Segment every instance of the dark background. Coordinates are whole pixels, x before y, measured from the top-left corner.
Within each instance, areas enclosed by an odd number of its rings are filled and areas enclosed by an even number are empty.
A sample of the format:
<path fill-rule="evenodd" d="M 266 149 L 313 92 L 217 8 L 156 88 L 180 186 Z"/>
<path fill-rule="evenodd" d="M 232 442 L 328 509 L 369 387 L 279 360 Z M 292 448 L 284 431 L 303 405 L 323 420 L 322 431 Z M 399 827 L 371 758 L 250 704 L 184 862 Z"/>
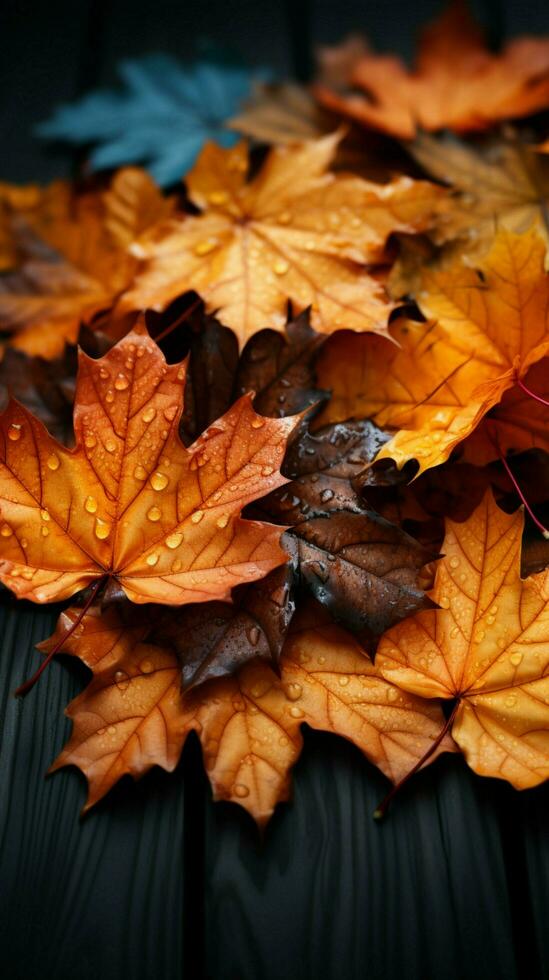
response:
<path fill-rule="evenodd" d="M 261 842 L 249 816 L 230 804 L 212 804 L 197 745 L 191 740 L 174 775 L 156 771 L 136 786 L 127 779 L 82 823 L 77 816 L 85 797 L 84 780 L 73 770 L 43 778 L 69 733 L 62 709 L 83 684 L 86 672 L 60 657 L 23 704 L 9 694 L 37 667 L 33 644 L 50 634 L 57 611 L 0 604 L 0 708 L 3 718 L 0 802 L 0 967 L 6 980 L 318 980 L 543 980 L 549 978 L 547 787 L 519 794 L 500 781 L 477 778 L 459 757 L 442 758 L 408 785 L 384 826 L 374 825 L 370 814 L 386 791 L 387 781 L 350 745 L 332 736 L 306 732 L 304 753 L 295 771 L 295 802 L 279 809 Z M 195 38 L 206 35 L 233 48 L 252 64 L 269 64 L 279 75 L 307 76 L 314 41 L 334 42 L 351 29 L 367 31 L 376 47 L 411 55 L 416 28 L 440 8 L 435 0 L 384 2 L 312 0 L 309 4 L 205 0 L 200 4 L 170 0 L 113 0 L 106 2 L 57 0 L 47 3 L 4 2 L 0 15 L 0 180 L 47 180 L 70 171 L 72 159 L 31 138 L 32 125 L 48 116 L 53 106 L 100 84 L 113 83 L 117 59 L 156 50 L 192 57 Z M 475 5 L 496 43 L 506 34 L 549 32 L 548 3 L 486 0 Z"/>

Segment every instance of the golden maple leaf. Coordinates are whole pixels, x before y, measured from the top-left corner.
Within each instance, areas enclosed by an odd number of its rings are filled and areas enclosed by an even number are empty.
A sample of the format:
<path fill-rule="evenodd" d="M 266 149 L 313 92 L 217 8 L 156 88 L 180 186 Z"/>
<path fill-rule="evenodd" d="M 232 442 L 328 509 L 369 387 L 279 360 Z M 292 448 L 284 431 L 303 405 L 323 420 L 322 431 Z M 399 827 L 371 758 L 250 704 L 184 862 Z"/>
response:
<path fill-rule="evenodd" d="M 89 792 L 86 809 L 95 804 L 125 772 L 137 778 L 156 764 L 170 771 L 175 768 L 188 732 L 195 730 L 202 741 L 205 762 L 216 799 L 231 800 L 244 806 L 261 825 L 267 821 L 278 801 L 289 798 L 290 772 L 302 749 L 301 724 L 340 734 L 354 742 L 391 780 L 396 781 L 434 744 L 444 721 L 439 705 L 403 692 L 384 680 L 354 639 L 338 627 L 319 618 L 318 609 L 305 615 L 295 624 L 282 652 L 280 679 L 264 661 L 253 661 L 235 676 L 209 682 L 196 692 L 182 693 L 180 665 L 172 649 L 145 642 L 146 618 L 129 625 L 122 622 L 114 606 L 104 613 L 93 607 L 82 620 L 81 628 L 67 638 L 63 650 L 79 657 L 93 672 L 93 681 L 66 709 L 74 724 L 72 737 L 52 768 L 76 764 L 88 778 Z M 72 608 L 61 615 L 55 634 L 40 647 L 47 653 L 78 620 L 80 610 Z M 453 743 L 447 738 L 438 751 L 454 751 Z"/>
<path fill-rule="evenodd" d="M 262 577 L 287 558 L 279 543 L 283 528 L 239 517 L 244 505 L 286 482 L 279 472 L 288 437 L 298 418 L 268 419 L 254 413 L 249 395 L 243 396 L 186 450 L 178 434 L 186 369 L 185 363 L 170 365 L 140 324 L 102 358 L 95 361 L 80 352 L 74 415 L 76 447 L 71 452 L 50 436 L 44 426 L 21 405 L 12 400 L 0 418 L 0 580 L 18 595 L 40 603 L 61 599 L 108 575 L 114 577 L 132 601 L 174 604 L 230 597 L 232 586 Z"/>
<path fill-rule="evenodd" d="M 549 570 L 520 580 L 520 552 L 524 520 L 521 512 L 510 515 L 500 511 L 489 492 L 472 516 L 461 525 L 448 520 L 446 535 L 431 597 L 442 608 L 423 611 L 392 628 L 382 638 L 375 663 L 383 676 L 407 691 L 425 697 L 457 699 L 452 734 L 471 767 L 479 774 L 504 778 L 520 789 L 534 786 L 549 777 Z"/>
<path fill-rule="evenodd" d="M 381 285 L 368 272 L 365 264 L 379 262 L 385 257 L 385 242 L 392 231 L 414 231 L 430 227 L 445 191 L 438 186 L 401 177 L 382 187 L 355 176 L 336 175 L 326 172 L 341 138 L 336 134 L 308 143 L 273 149 L 258 175 L 247 183 L 248 151 L 243 143 L 228 151 L 208 143 L 186 181 L 190 199 L 203 213 L 197 216 L 179 216 L 155 226 L 130 248 L 133 254 L 146 261 L 133 287 L 121 298 L 120 311 L 150 307 L 159 311 L 181 293 L 193 289 L 201 295 L 210 311 L 216 310 L 223 323 L 233 329 L 242 343 L 255 331 L 266 326 L 282 330 L 285 324 L 288 299 L 298 312 L 311 305 L 311 324 L 324 333 L 341 327 L 384 332 L 391 306 Z"/>
<path fill-rule="evenodd" d="M 0 262 L 5 272 L 0 281 L 0 322 L 2 331 L 16 331 L 11 343 L 28 353 L 53 358 L 61 353 L 66 342 L 75 342 L 81 321 L 87 321 L 98 311 L 109 308 L 131 281 L 138 262 L 128 253 L 128 245 L 151 224 L 169 215 L 173 208 L 172 201 L 163 197 L 147 174 L 136 168 L 126 168 L 116 174 L 108 190 L 76 193 L 68 183 L 58 182 L 46 188 L 0 186 Z"/>
<path fill-rule="evenodd" d="M 455 193 L 444 202 L 444 210 L 436 233 L 439 241 L 457 236 L 461 236 L 460 248 L 466 249 L 470 259 L 482 253 L 490 243 L 497 228 L 502 227 L 519 234 L 536 225 L 548 244 L 549 238 L 547 207 L 549 196 L 549 159 L 518 140 L 499 141 L 482 148 L 454 140 L 420 136 L 410 148 L 410 152 L 429 174 L 451 186 Z"/>
<path fill-rule="evenodd" d="M 366 126 L 399 138 L 412 139 L 419 128 L 429 131 L 451 129 L 457 132 L 483 130 L 500 121 L 526 116 L 549 106 L 549 40 L 524 37 L 509 42 L 498 55 L 488 52 L 481 32 L 469 14 L 466 4 L 457 0 L 423 32 L 415 68 L 410 72 L 398 57 L 365 53 L 353 65 L 345 87 L 353 87 L 352 95 L 337 91 L 323 84 L 316 85 L 316 93 L 322 105 Z"/>
<path fill-rule="evenodd" d="M 332 398 L 321 419 L 335 421 L 354 416 L 371 416 L 379 426 L 399 430 L 381 449 L 377 458 L 393 458 L 399 467 L 412 458 L 419 460 L 419 472 L 445 461 L 455 447 L 474 430 L 488 411 L 499 403 L 504 393 L 549 351 L 549 279 L 544 271 L 545 244 L 534 228 L 519 236 L 501 229 L 496 236 L 490 251 L 479 266 L 480 274 L 461 262 L 437 271 L 424 271 L 422 292 L 416 297 L 423 312 L 434 320 L 427 323 L 399 320 L 391 326 L 391 336 L 400 346 L 389 346 L 385 339 L 341 333 L 328 340 L 318 363 L 318 385 L 332 390 Z"/>

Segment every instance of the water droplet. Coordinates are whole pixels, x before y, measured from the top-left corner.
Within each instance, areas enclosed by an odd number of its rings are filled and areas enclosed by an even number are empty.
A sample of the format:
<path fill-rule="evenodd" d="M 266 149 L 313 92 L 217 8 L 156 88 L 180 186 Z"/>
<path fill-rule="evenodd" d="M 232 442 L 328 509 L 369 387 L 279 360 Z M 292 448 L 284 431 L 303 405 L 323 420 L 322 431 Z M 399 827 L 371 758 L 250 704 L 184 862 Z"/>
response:
<path fill-rule="evenodd" d="M 272 686 L 272 682 L 266 679 L 262 679 L 254 684 L 250 691 L 251 697 L 256 698 L 260 698 L 264 696 L 271 690 Z"/>
<path fill-rule="evenodd" d="M 509 659 L 511 664 L 516 667 L 519 666 L 523 658 L 523 654 L 519 652 L 515 652 L 517 653 L 512 654 Z"/>
<path fill-rule="evenodd" d="M 21 436 L 22 425 L 20 424 L 11 423 L 8 429 L 8 440 L 15 442 L 19 440 Z"/>
<path fill-rule="evenodd" d="M 135 468 L 133 472 L 134 478 L 140 481 L 145 481 L 147 478 L 147 472 L 144 467 L 139 463 Z"/>
<path fill-rule="evenodd" d="M 166 420 L 170 422 L 174 419 L 177 413 L 177 408 L 175 405 L 165 408 L 163 413 Z"/>
<path fill-rule="evenodd" d="M 166 543 L 167 547 L 173 550 L 179 547 L 183 540 L 183 534 L 180 532 L 175 532 L 166 537 Z"/>
<path fill-rule="evenodd" d="M 56 471 L 60 466 L 60 460 L 58 456 L 53 452 L 47 459 L 47 464 L 48 468 L 52 471 Z"/>
<path fill-rule="evenodd" d="M 116 449 L 116 443 L 113 438 L 108 438 L 105 443 L 105 449 L 110 453 L 114 453 Z"/>
<path fill-rule="evenodd" d="M 154 490 L 159 492 L 165 489 L 168 484 L 169 480 L 167 476 L 163 472 L 157 471 L 151 475 L 150 481 L 151 485 Z"/>
<path fill-rule="evenodd" d="M 397 701 L 399 697 L 399 692 L 397 688 L 393 687 L 388 687 L 386 696 L 388 701 L 393 702 Z"/>
<path fill-rule="evenodd" d="M 220 529 L 224 529 L 227 525 L 229 521 L 229 514 L 223 514 L 218 518 L 216 522 L 216 526 Z"/>
<path fill-rule="evenodd" d="M 154 668 L 153 662 L 149 659 L 144 659 L 140 664 L 140 669 L 142 673 L 147 674 L 151 673 Z"/>
<path fill-rule="evenodd" d="M 162 513 L 159 507 L 154 504 L 147 512 L 147 518 L 152 522 L 157 522 L 161 519 Z"/>
<path fill-rule="evenodd" d="M 330 489 L 326 489 L 321 493 L 320 498 L 323 503 L 329 502 L 334 496 L 334 492 Z"/>
<path fill-rule="evenodd" d="M 47 510 L 43 509 L 40 512 L 41 519 L 46 522 L 50 521 L 50 516 Z"/>
<path fill-rule="evenodd" d="M 271 466 L 264 466 L 261 472 L 263 476 L 267 476 L 271 475 L 274 471 L 273 467 Z"/>
<path fill-rule="evenodd" d="M 152 422 L 156 415 L 156 410 L 151 406 L 143 412 L 141 417 L 143 422 L 148 423 Z"/>
<path fill-rule="evenodd" d="M 194 251 L 197 256 L 204 256 L 210 253 L 217 247 L 218 243 L 215 238 L 211 238 L 200 241 L 194 246 Z"/>
<path fill-rule="evenodd" d="M 129 676 L 125 671 L 121 670 L 117 670 L 114 675 L 114 680 L 117 687 L 122 693 L 127 690 L 130 681 Z"/>
<path fill-rule="evenodd" d="M 171 568 L 172 572 L 177 573 L 182 570 L 182 563 L 180 559 L 175 559 L 172 564 Z"/>
<path fill-rule="evenodd" d="M 5 538 L 12 536 L 13 532 L 12 528 L 7 524 L 3 524 L 0 530 L 0 535 Z"/>
<path fill-rule="evenodd" d="M 439 600 L 438 600 L 440 607 L 444 609 L 448 609 L 450 605 L 450 601 L 448 597 L 446 596 L 441 596 Z"/>
<path fill-rule="evenodd" d="M 105 395 L 105 400 L 108 404 L 112 404 L 114 400 L 114 392 L 110 388 Z"/>
<path fill-rule="evenodd" d="M 303 693 L 303 689 L 301 685 L 297 683 L 287 683 L 284 688 L 286 696 L 290 701 L 296 701 L 300 699 Z"/>
<path fill-rule="evenodd" d="M 208 194 L 208 200 L 210 204 L 217 205 L 222 205 L 227 203 L 229 199 L 229 195 L 226 190 L 219 189 L 213 191 Z"/>
<path fill-rule="evenodd" d="M 289 711 L 290 716 L 296 719 L 304 718 L 304 711 L 296 705 L 292 705 Z"/>
<path fill-rule="evenodd" d="M 517 699 L 515 695 L 509 695 L 509 696 L 505 698 L 505 702 L 504 702 L 506 707 L 511 708 L 515 706 L 517 701 Z"/>
<path fill-rule="evenodd" d="M 456 557 L 452 557 L 449 562 L 451 568 L 455 569 L 458 568 L 460 563 L 458 558 Z"/>
<path fill-rule="evenodd" d="M 273 270 L 276 275 L 283 275 L 287 273 L 289 269 L 289 263 L 282 259 L 280 259 L 275 262 L 273 266 Z"/>
<path fill-rule="evenodd" d="M 129 386 L 129 381 L 127 377 L 123 373 L 119 373 L 115 379 L 114 386 L 117 391 L 121 391 L 126 390 Z"/>
<path fill-rule="evenodd" d="M 204 511 L 201 510 L 197 510 L 192 514 L 191 519 L 192 523 L 197 524 L 201 521 L 204 515 Z"/>
<path fill-rule="evenodd" d="M 45 526 L 42 526 L 41 529 L 41 534 L 43 537 L 47 537 L 49 534 L 49 528 Z"/>
<path fill-rule="evenodd" d="M 99 376 L 104 380 L 109 378 L 110 376 L 109 372 L 105 367 L 101 367 L 99 372 Z"/>
<path fill-rule="evenodd" d="M 96 537 L 100 540 L 104 540 L 108 538 L 110 533 L 111 529 L 110 525 L 100 519 L 100 518 L 96 518 L 94 532 Z"/>
<path fill-rule="evenodd" d="M 35 572 L 31 569 L 26 568 L 21 571 L 21 577 L 26 580 L 28 581 L 32 580 L 33 576 L 34 576 Z"/>
<path fill-rule="evenodd" d="M 251 645 L 253 646 L 257 646 L 260 636 L 260 631 L 257 626 L 253 626 L 247 630 L 246 634 Z"/>
<path fill-rule="evenodd" d="M 114 725 L 110 725 L 107 730 L 109 735 L 115 735 L 116 733 L 116 728 Z"/>
<path fill-rule="evenodd" d="M 239 798 L 244 798 L 248 796 L 250 792 L 250 790 L 248 786 L 242 783 L 235 783 L 232 790 L 234 795 Z"/>
<path fill-rule="evenodd" d="M 341 675 L 338 680 L 340 686 L 347 686 L 349 683 L 349 677 L 345 675 Z"/>
<path fill-rule="evenodd" d="M 289 224 L 292 218 L 291 213 L 287 211 L 282 211 L 284 212 L 281 212 L 278 218 L 279 223 L 284 224 Z"/>
<path fill-rule="evenodd" d="M 158 553 L 153 552 L 146 557 L 146 562 L 150 567 L 154 567 L 157 563 L 159 559 L 159 557 Z"/>
<path fill-rule="evenodd" d="M 97 512 L 98 504 L 96 498 L 90 495 L 86 499 L 84 505 L 85 509 L 88 513 L 93 514 Z"/>

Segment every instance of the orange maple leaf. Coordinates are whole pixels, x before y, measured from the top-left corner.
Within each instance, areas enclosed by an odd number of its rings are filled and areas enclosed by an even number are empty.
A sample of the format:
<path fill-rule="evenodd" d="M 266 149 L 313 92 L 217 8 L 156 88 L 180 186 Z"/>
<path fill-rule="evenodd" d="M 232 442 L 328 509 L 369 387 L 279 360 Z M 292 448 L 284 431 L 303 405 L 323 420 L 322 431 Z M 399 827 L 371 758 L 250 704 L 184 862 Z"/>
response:
<path fill-rule="evenodd" d="M 458 261 L 443 270 L 423 272 L 423 289 L 417 298 L 423 312 L 434 319 L 427 323 L 399 320 L 391 326 L 391 336 L 399 343 L 390 347 L 384 339 L 341 333 L 329 339 L 318 363 L 318 380 L 321 387 L 332 389 L 332 397 L 321 418 L 332 421 L 354 416 L 372 416 L 378 425 L 399 431 L 381 449 L 377 458 L 393 458 L 399 467 L 412 458 L 419 461 L 419 472 L 445 461 L 456 446 L 475 429 L 489 410 L 549 351 L 549 279 L 544 270 L 545 244 L 534 228 L 520 236 L 502 229 L 495 237 L 491 250 L 480 265 L 480 273 Z"/>
<path fill-rule="evenodd" d="M 399 138 L 412 139 L 418 129 L 430 130 L 451 129 L 457 132 L 483 130 L 500 121 L 527 116 L 549 106 L 549 40 L 526 37 L 509 42 L 498 55 L 487 51 L 482 33 L 472 18 L 465 3 L 457 1 L 423 32 L 415 69 L 410 72 L 398 57 L 365 53 L 354 63 L 346 85 L 355 89 L 352 95 L 340 93 L 322 84 L 316 85 L 316 93 L 322 105 L 362 124 Z"/>
<path fill-rule="evenodd" d="M 368 272 L 364 264 L 382 261 L 387 238 L 393 231 L 414 232 L 431 226 L 446 191 L 432 184 L 401 177 L 386 185 L 376 185 L 355 176 L 327 173 L 340 138 L 336 133 L 318 140 L 272 150 L 259 174 L 247 184 L 248 152 L 244 142 L 229 151 L 208 143 L 185 182 L 192 202 L 204 212 L 197 216 L 178 216 L 156 225 L 131 247 L 131 252 L 146 262 L 134 285 L 121 299 L 120 311 L 147 308 L 160 310 L 181 293 L 193 289 L 201 295 L 209 311 L 217 310 L 222 322 L 233 329 L 242 343 L 255 331 L 266 326 L 282 330 L 285 324 L 288 299 L 298 312 L 311 306 L 311 324 L 326 334 L 339 327 L 384 332 L 391 307 L 382 287 Z"/>
<path fill-rule="evenodd" d="M 2 331 L 16 331 L 11 344 L 33 354 L 53 358 L 61 353 L 66 342 L 75 343 L 80 322 L 89 320 L 96 312 L 110 308 L 117 297 L 130 283 L 138 262 L 128 254 L 128 245 L 151 224 L 170 214 L 174 203 L 163 196 L 146 173 L 136 168 L 126 168 L 116 174 L 108 190 L 77 193 L 68 183 L 58 182 L 46 188 L 32 187 L 22 188 L 0 185 L 0 266 L 5 270 L 0 282 L 0 319 Z"/>
<path fill-rule="evenodd" d="M 92 806 L 127 772 L 138 778 L 156 764 L 173 771 L 189 731 L 196 730 L 203 745 L 205 762 L 216 799 L 231 800 L 244 806 L 261 825 L 267 821 L 278 801 L 289 798 L 290 772 L 302 749 L 301 723 L 339 734 L 353 741 L 391 780 L 397 781 L 434 743 L 445 721 L 439 705 L 403 692 L 384 680 L 354 639 L 315 610 L 302 615 L 294 625 L 282 653 L 280 679 L 263 661 L 253 661 L 232 677 L 208 682 L 197 692 L 182 693 L 180 665 L 172 649 L 145 642 L 146 615 L 128 625 L 121 620 L 119 611 L 112 607 L 105 614 L 93 607 L 66 641 L 63 650 L 80 658 L 93 672 L 93 680 L 66 710 L 74 723 L 72 737 L 52 768 L 76 764 L 88 778 L 89 792 L 86 809 Z M 40 647 L 46 652 L 78 621 L 80 610 L 72 608 L 61 615 L 56 633 Z M 447 738 L 438 751 L 455 751 L 452 741 Z"/>
<path fill-rule="evenodd" d="M 549 777 L 549 646 L 547 642 L 549 626 L 549 569 L 525 580 L 520 580 L 520 553 L 524 519 L 521 511 L 509 516 L 497 507 L 490 492 L 468 520 L 461 524 L 448 521 L 442 559 L 437 565 L 435 584 L 430 597 L 442 608 L 421 612 L 390 629 L 381 640 L 375 663 L 383 676 L 405 690 L 424 697 L 456 699 L 451 733 L 471 766 L 479 774 L 504 778 L 520 789 L 534 786 Z"/>
<path fill-rule="evenodd" d="M 76 446 L 71 452 L 50 436 L 42 424 L 20 404 L 12 400 L 0 418 L 0 580 L 20 596 L 40 603 L 65 598 L 95 581 L 112 575 L 133 602 L 174 604 L 228 598 L 234 585 L 263 577 L 288 557 L 278 543 L 283 528 L 240 518 L 240 510 L 251 501 L 286 482 L 279 470 L 289 436 L 298 418 L 268 419 L 254 413 L 249 395 L 243 396 L 187 450 L 178 436 L 186 363 L 170 365 L 140 324 L 104 357 L 95 361 L 80 352 L 74 416 Z"/>

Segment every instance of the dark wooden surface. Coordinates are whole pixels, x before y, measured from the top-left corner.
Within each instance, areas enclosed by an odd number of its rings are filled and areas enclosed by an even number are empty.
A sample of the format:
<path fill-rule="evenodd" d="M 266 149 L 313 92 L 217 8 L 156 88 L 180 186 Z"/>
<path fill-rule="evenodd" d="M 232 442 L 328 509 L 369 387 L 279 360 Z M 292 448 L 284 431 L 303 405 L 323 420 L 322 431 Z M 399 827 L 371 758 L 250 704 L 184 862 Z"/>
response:
<path fill-rule="evenodd" d="M 295 802 L 278 810 L 262 841 L 249 818 L 232 805 L 212 804 L 197 745 L 191 742 L 175 774 L 153 773 L 137 785 L 127 780 L 82 822 L 77 815 L 86 794 L 82 777 L 73 770 L 44 776 L 68 734 L 62 708 L 85 682 L 85 672 L 61 657 L 25 702 L 15 701 L 10 694 L 39 661 L 33 645 L 50 632 L 56 611 L 0 606 L 0 702 L 2 714 L 0 817 L 0 966 L 7 980 L 127 980 L 324 980 L 548 980 L 549 842 L 547 832 L 548 787 L 521 794 L 496 781 L 477 779 L 459 758 L 442 759 L 414 780 L 384 825 L 376 826 L 370 817 L 387 784 L 353 747 L 333 737 L 307 731 L 304 754 L 295 770 Z M 367 28 L 378 45 L 410 52 L 412 30 L 438 7 L 436 2 L 375 4 L 312 0 L 307 4 L 243 2 L 197 4 L 172 0 L 14 2 L 3 3 L 0 15 L 0 130 L 2 137 L 0 180 L 45 180 L 70 171 L 71 160 L 31 140 L 29 128 L 48 114 L 53 104 L 113 78 L 116 59 L 154 49 L 188 54 L 198 34 L 226 42 L 254 63 L 269 62 L 280 74 L 303 74 L 312 39 L 333 40 L 351 28 Z M 496 4 L 491 0 L 480 7 L 492 26 L 536 32 L 549 29 L 546 2 Z"/>

